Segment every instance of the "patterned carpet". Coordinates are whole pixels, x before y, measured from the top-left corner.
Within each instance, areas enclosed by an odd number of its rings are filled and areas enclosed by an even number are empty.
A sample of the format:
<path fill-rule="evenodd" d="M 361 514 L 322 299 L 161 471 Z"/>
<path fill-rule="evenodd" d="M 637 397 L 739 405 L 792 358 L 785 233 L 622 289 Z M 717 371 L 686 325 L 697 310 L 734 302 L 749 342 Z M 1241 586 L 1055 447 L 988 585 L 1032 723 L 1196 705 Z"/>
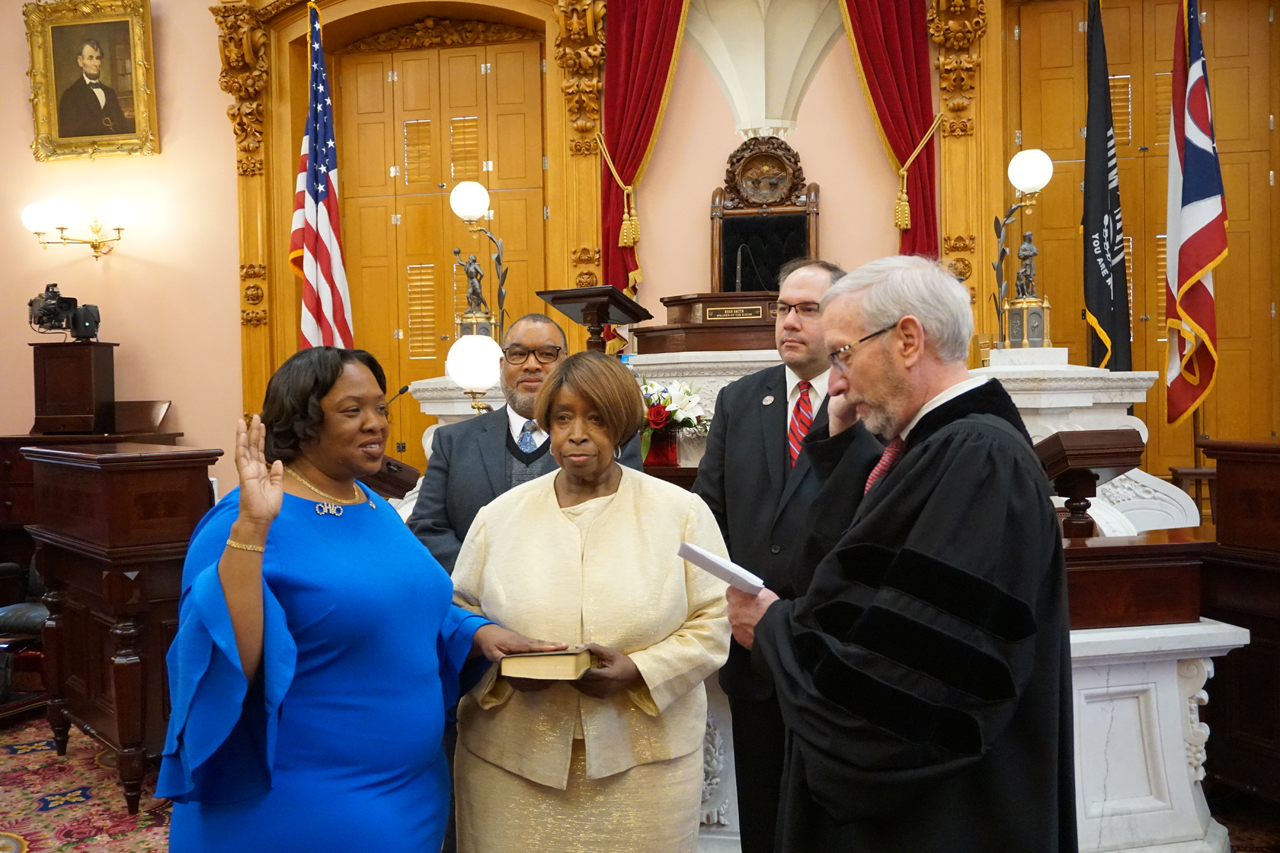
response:
<path fill-rule="evenodd" d="M 167 800 L 153 800 L 154 772 L 145 780 L 139 815 L 128 815 L 115 771 L 114 754 L 72 727 L 66 758 L 57 756 L 43 714 L 0 722 L 0 853 L 49 853 L 54 850 L 81 853 L 159 853 L 167 849 L 170 808 Z M 1280 808 L 1240 792 L 1220 787 L 1208 791 L 1212 814 L 1229 829 L 1234 853 L 1280 853 Z"/>
<path fill-rule="evenodd" d="M 50 851 L 75 851 L 79 853 L 137 853 L 168 850 L 169 801 L 153 799 L 154 773 L 145 781 L 139 815 L 128 815 L 114 765 L 114 754 L 72 727 L 66 757 L 57 756 L 48 726 L 41 714 L 3 723 L 0 732 L 0 853 L 46 853 Z"/>

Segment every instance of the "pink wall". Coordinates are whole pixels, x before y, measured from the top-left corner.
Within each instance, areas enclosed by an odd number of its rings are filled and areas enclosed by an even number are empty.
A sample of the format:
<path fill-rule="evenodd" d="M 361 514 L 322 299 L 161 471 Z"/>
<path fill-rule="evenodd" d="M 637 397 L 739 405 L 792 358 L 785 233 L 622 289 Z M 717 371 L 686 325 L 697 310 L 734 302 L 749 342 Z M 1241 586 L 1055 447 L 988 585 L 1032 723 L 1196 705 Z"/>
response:
<path fill-rule="evenodd" d="M 644 280 L 638 299 L 656 318 L 649 324 L 666 322 L 661 297 L 709 290 L 710 260 L 710 199 L 713 189 L 722 185 L 728 155 L 741 143 L 728 102 L 701 57 L 686 45 L 682 50 L 656 148 L 636 192 L 642 230 L 638 253 Z M 857 76 L 850 48 L 843 40 L 837 42 L 823 61 L 801 105 L 796 128 L 786 140 L 800 155 L 806 178 L 820 185 L 820 243 L 822 256 L 848 268 L 897 251 L 898 233 L 891 220 L 899 182 L 885 155 Z"/>
<path fill-rule="evenodd" d="M 172 399 L 165 429 L 185 432 L 184 445 L 229 448 L 241 407 L 238 308 L 238 254 L 234 139 L 225 112 L 232 99 L 218 88 L 217 29 L 205 3 L 159 1 L 152 4 L 160 141 L 160 156 L 87 159 L 36 162 L 28 147 L 33 137 L 28 72 L 30 57 L 19 3 L 5 4 L 0 30 L 0 114 L 9 117 L 0 145 L 4 176 L 0 184 L 0 369 L 0 434 L 26 433 L 34 414 L 30 342 L 56 342 L 60 336 L 38 334 L 27 327 L 27 301 L 49 282 L 57 282 L 64 295 L 100 306 L 103 340 L 121 344 L 115 352 L 116 399 Z M 24 205 L 62 195 L 91 211 L 99 199 L 123 195 L 136 207 L 135 222 L 115 253 L 95 262 L 87 247 L 40 247 L 18 220 Z M 235 484 L 234 464 L 225 455 L 214 469 L 222 494 Z"/>

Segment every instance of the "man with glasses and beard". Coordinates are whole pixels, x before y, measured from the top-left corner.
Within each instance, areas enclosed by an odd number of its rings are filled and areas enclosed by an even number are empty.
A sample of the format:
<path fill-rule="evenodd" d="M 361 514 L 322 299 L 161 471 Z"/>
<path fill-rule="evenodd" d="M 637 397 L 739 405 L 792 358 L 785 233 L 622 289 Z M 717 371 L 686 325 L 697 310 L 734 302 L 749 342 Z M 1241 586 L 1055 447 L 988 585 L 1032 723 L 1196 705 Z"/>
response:
<path fill-rule="evenodd" d="M 562 329 L 548 316 L 532 312 L 511 323 L 504 338 L 500 375 L 507 406 L 458 423 L 442 426 L 435 432 L 426 470 L 415 507 L 408 520 L 409 527 L 447 571 L 451 572 L 461 545 L 479 509 L 511 488 L 552 471 L 557 467 L 547 444 L 547 436 L 532 419 L 535 395 L 548 375 L 567 355 L 567 340 Z M 622 447 L 620 464 L 642 470 L 638 436 Z"/>
<path fill-rule="evenodd" d="M 58 105 L 58 137 L 71 137 L 131 134 L 135 132 L 135 122 L 125 117 L 114 89 L 100 82 L 103 55 L 99 43 L 94 39 L 84 39 L 81 43 L 77 61 L 81 73 L 73 84 L 63 92 Z"/>

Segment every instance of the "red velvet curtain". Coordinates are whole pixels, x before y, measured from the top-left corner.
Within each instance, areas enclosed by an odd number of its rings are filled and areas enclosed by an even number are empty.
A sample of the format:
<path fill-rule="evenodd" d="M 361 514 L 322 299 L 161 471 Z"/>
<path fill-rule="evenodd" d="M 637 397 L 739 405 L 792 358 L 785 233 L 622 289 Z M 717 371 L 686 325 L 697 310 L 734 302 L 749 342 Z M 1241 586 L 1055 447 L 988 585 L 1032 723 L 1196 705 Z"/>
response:
<path fill-rule="evenodd" d="M 603 134 L 607 150 L 624 185 L 633 185 L 641 172 L 660 118 L 667 88 L 678 49 L 687 0 L 609 0 L 606 24 L 603 107 Z M 635 249 L 618 246 L 625 196 L 602 158 L 602 268 L 604 283 L 625 291 L 640 281 Z"/>
<path fill-rule="evenodd" d="M 924 0 L 844 0 L 846 22 L 852 39 L 862 78 L 883 136 L 893 155 L 895 170 L 909 157 L 934 120 L 926 16 L 927 8 Z M 911 211 L 911 228 L 900 233 L 900 252 L 938 258 L 939 250 L 935 156 L 937 146 L 930 140 L 909 168 L 907 185 Z"/>

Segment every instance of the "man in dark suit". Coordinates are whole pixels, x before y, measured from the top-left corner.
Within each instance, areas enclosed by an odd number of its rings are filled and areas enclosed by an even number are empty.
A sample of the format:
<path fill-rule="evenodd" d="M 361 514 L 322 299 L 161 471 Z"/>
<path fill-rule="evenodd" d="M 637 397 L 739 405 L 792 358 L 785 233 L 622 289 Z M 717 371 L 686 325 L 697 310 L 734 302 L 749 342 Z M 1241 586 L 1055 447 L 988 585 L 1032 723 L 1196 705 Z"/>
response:
<path fill-rule="evenodd" d="M 58 105 L 58 137 L 73 137 L 130 134 L 135 133 L 135 121 L 125 117 L 114 89 L 100 83 L 102 53 L 98 42 L 92 38 L 81 41 L 80 51 L 77 60 L 81 73 L 73 84 L 63 92 Z"/>
<path fill-rule="evenodd" d="M 512 324 L 504 337 L 501 383 L 507 406 L 462 422 L 439 427 L 434 436 L 426 470 L 415 507 L 407 522 L 410 528 L 447 571 L 451 572 L 463 540 L 479 509 L 514 486 L 554 470 L 557 466 L 549 451 L 548 436 L 532 421 L 534 398 L 543 381 L 566 356 L 567 342 L 563 330 L 547 315 L 529 313 Z M 623 447 L 620 463 L 639 470 L 641 463 L 638 436 Z"/>
<path fill-rule="evenodd" d="M 766 587 L 789 599 L 804 594 L 807 582 L 793 576 L 789 567 L 803 542 L 818 481 L 800 444 L 807 432 L 827 424 L 827 382 L 830 365 L 824 345 L 819 304 L 828 287 L 845 273 L 826 261 L 804 258 L 791 261 L 780 270 L 775 339 L 783 364 L 758 371 L 729 384 L 720 392 L 693 491 L 704 499 L 715 514 L 733 560 L 764 579 Z M 752 669 L 749 651 L 734 642 L 719 678 L 731 706 L 742 850 L 746 853 L 771 853 L 782 773 L 784 726 L 770 678 Z M 879 455 L 879 444 L 859 428 L 859 440 L 850 451 Z"/>

